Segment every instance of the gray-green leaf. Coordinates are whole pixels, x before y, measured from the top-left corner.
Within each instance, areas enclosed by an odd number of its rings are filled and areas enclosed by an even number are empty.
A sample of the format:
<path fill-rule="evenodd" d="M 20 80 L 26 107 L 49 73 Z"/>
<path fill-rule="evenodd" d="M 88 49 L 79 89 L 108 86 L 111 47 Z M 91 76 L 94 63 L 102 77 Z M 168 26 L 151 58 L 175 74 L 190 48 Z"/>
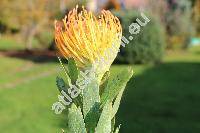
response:
<path fill-rule="evenodd" d="M 72 104 L 71 108 L 69 109 L 68 120 L 69 121 L 68 126 L 68 131 L 71 133 L 87 133 L 86 130 L 83 117 L 82 113 L 80 108 L 77 108 L 75 104 Z"/>
<path fill-rule="evenodd" d="M 89 133 L 92 132 L 94 132 L 94 130 L 96 126 L 97 122 L 99 118 L 100 99 L 99 94 L 99 87 L 98 83 L 96 79 L 91 79 L 91 82 L 87 84 L 85 88 L 83 90 L 83 112 L 85 120 L 86 127 Z"/>
<path fill-rule="evenodd" d="M 83 112 L 85 117 L 86 115 L 90 110 L 93 106 L 94 104 L 100 102 L 99 92 L 99 88 L 98 81 L 94 79 L 92 79 L 90 83 L 86 85 L 86 86 L 83 90 Z"/>
<path fill-rule="evenodd" d="M 114 133 L 119 133 L 120 126 L 118 127 L 117 127 Z"/>
<path fill-rule="evenodd" d="M 94 133 L 111 133 L 111 117 L 112 107 L 112 103 L 106 103 L 104 107 L 99 120 L 95 131 L 97 131 Z"/>
<path fill-rule="evenodd" d="M 100 89 L 100 96 L 101 96 L 104 90 L 105 89 L 108 82 L 109 76 L 110 76 L 110 72 L 108 70 L 103 76 L 101 80 Z"/>
<path fill-rule="evenodd" d="M 101 105 L 104 106 L 106 102 L 112 102 L 112 101 L 119 93 L 122 89 L 124 89 L 127 83 L 131 77 L 132 77 L 133 73 L 132 69 L 125 69 L 122 71 L 113 78 L 109 79 L 108 83 L 101 97 Z"/>
<path fill-rule="evenodd" d="M 122 89 L 117 96 L 114 102 L 113 107 L 112 113 L 112 117 L 113 119 L 118 110 L 122 96 L 122 95 L 124 91 L 124 89 Z"/>

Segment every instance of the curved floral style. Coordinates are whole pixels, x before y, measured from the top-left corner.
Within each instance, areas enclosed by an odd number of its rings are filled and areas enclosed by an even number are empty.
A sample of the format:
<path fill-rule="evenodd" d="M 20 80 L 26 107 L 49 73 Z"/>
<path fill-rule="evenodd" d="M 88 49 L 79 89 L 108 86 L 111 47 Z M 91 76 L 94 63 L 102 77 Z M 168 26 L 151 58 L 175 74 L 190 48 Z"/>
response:
<path fill-rule="evenodd" d="M 97 63 L 102 57 L 107 62 L 104 70 L 97 70 L 105 73 L 110 67 L 110 66 L 116 57 L 117 53 L 120 46 L 120 42 L 122 33 L 121 25 L 119 19 L 113 15 L 110 11 L 103 10 L 99 16 L 100 17 L 95 17 L 93 13 L 82 8 L 82 11 L 78 13 L 78 6 L 71 11 L 70 11 L 68 15 L 61 21 L 55 21 L 55 37 L 56 45 L 61 54 L 67 59 L 72 58 L 74 59 L 79 67 L 85 67 L 89 65 L 97 65 L 96 61 Z M 106 49 L 112 49 L 112 53 L 106 54 Z"/>

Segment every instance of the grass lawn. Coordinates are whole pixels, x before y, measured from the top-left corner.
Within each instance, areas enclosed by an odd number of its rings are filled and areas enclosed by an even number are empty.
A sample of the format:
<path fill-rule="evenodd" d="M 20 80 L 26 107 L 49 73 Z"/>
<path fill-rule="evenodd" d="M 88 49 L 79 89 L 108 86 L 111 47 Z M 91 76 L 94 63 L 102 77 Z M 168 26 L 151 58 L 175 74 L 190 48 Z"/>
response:
<path fill-rule="evenodd" d="M 16 39 L 13 39 L 13 36 L 11 36 L 5 35 L 7 36 L 2 35 L 1 37 L 0 35 L 0 51 L 4 51 L 15 50 L 24 50 L 26 48 L 24 43 L 21 42 L 24 42 Z M 33 41 L 33 48 L 36 49 L 43 49 L 48 47 L 47 43 L 48 44 L 51 43 L 47 41 L 46 44 L 40 45 L 39 44 L 37 40 L 35 38 Z M 51 40 L 52 37 L 50 35 L 50 38 L 47 38 L 47 40 Z M 50 33 L 45 33 L 48 34 Z M 15 38 L 17 38 L 16 36 Z"/>
<path fill-rule="evenodd" d="M 134 65 L 133 68 L 135 73 L 128 85 L 125 92 L 120 109 L 117 115 L 117 123 L 121 124 L 121 133 L 200 133 L 200 108 L 199 104 L 200 98 L 200 80 L 199 76 L 200 72 L 200 47 L 196 47 L 189 50 L 189 52 L 169 52 L 165 58 L 162 64 L 156 66 L 148 65 Z M 62 75 L 59 68 L 59 64 L 55 62 L 41 63 L 33 62 L 29 60 L 0 56 L 0 131 L 4 133 L 60 133 L 62 128 L 65 127 L 65 115 L 55 115 L 51 108 L 52 104 L 57 101 L 57 96 L 58 92 L 55 83 L 55 79 L 57 75 Z M 113 74 L 128 66 L 124 65 L 116 65 L 112 67 L 112 74 Z"/>

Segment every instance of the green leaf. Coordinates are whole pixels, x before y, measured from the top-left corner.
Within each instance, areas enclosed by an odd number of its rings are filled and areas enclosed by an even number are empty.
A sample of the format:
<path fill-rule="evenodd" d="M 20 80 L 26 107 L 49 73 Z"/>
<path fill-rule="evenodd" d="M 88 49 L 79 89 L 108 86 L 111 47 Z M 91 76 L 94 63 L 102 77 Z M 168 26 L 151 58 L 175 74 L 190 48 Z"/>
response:
<path fill-rule="evenodd" d="M 68 120 L 68 127 L 69 133 L 87 133 L 86 130 L 84 121 L 82 113 L 80 108 L 77 108 L 75 104 L 72 104 L 71 108 L 69 109 Z"/>
<path fill-rule="evenodd" d="M 112 107 L 112 103 L 106 103 L 104 107 L 99 120 L 96 128 L 96 132 L 94 133 L 111 133 L 111 117 Z"/>
<path fill-rule="evenodd" d="M 83 108 L 84 116 L 86 116 L 86 115 L 94 105 L 95 104 L 100 102 L 99 91 L 98 81 L 94 79 L 92 79 L 90 83 L 89 82 L 83 90 Z"/>
<path fill-rule="evenodd" d="M 76 80 L 78 79 L 79 71 L 74 60 L 72 59 L 68 59 L 68 70 L 69 76 L 71 80 L 72 84 L 75 84 Z"/>
<path fill-rule="evenodd" d="M 111 132 L 114 132 L 115 126 L 115 116 L 113 119 L 111 116 L 112 121 L 111 119 Z"/>
<path fill-rule="evenodd" d="M 112 117 L 113 119 L 118 110 L 120 103 L 124 90 L 125 89 L 122 89 L 117 96 L 114 102 L 113 107 L 112 113 Z"/>
<path fill-rule="evenodd" d="M 105 73 L 102 78 L 101 81 L 101 85 L 105 83 L 105 81 L 106 83 L 110 75 L 110 72 L 108 71 L 106 72 Z"/>
<path fill-rule="evenodd" d="M 110 72 L 108 70 L 103 76 L 102 80 L 101 78 L 100 91 L 100 96 L 101 96 L 104 90 L 105 89 L 108 82 L 109 76 L 110 76 Z"/>
<path fill-rule="evenodd" d="M 61 93 L 62 89 L 66 94 L 70 95 L 68 92 L 68 88 L 69 88 L 71 87 L 67 84 L 65 82 L 62 78 L 58 77 L 56 79 L 56 84 L 58 88 L 58 89 Z M 78 106 L 78 105 L 81 106 L 80 100 L 81 101 L 78 96 L 77 98 L 75 98 L 73 99 L 74 103 Z M 65 98 L 66 102 L 67 101 L 69 100 Z"/>
<path fill-rule="evenodd" d="M 126 69 L 122 71 L 113 78 L 109 79 L 108 83 L 101 97 L 101 107 L 105 105 L 106 102 L 112 102 L 112 101 L 119 93 L 122 89 L 124 89 L 127 83 L 131 77 L 132 77 L 133 73 L 132 69 Z"/>
<path fill-rule="evenodd" d="M 117 127 L 114 133 L 119 133 L 120 127 L 121 126 Z"/>
<path fill-rule="evenodd" d="M 65 74 L 67 80 L 67 84 L 68 86 L 71 85 L 71 80 L 64 65 L 61 58 L 58 56 L 58 59 L 63 70 Z"/>
<path fill-rule="evenodd" d="M 88 113 L 87 114 L 85 118 L 86 128 L 87 128 L 89 133 L 94 133 L 96 125 L 97 125 L 98 120 L 100 116 L 100 103 L 95 103 Z"/>
<path fill-rule="evenodd" d="M 58 77 L 56 77 L 56 84 L 58 88 L 58 89 L 61 93 L 62 90 L 67 93 L 67 89 L 69 86 L 69 84 L 66 84 L 64 80 L 62 78 Z"/>
<path fill-rule="evenodd" d="M 83 112 L 85 120 L 87 130 L 89 131 L 87 132 L 94 132 L 94 130 L 96 126 L 97 122 L 99 118 L 100 99 L 99 94 L 99 88 L 98 81 L 95 79 L 91 79 L 91 80 L 86 86 L 83 90 Z"/>

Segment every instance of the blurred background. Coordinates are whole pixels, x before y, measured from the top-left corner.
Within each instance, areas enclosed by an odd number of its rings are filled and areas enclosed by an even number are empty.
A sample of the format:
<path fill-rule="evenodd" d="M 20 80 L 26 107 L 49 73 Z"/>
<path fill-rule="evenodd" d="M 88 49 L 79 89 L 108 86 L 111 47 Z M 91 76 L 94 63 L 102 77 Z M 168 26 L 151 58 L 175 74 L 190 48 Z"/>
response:
<path fill-rule="evenodd" d="M 103 9 L 110 9 L 120 20 L 123 27 L 123 35 L 128 38 L 130 34 L 128 29 L 130 24 L 138 18 L 142 19 L 140 13 L 144 12 L 151 21 L 146 26 L 141 28 L 141 32 L 133 37 L 135 38 L 126 46 L 122 48 L 111 69 L 113 76 L 122 69 L 131 66 L 134 70 L 134 75 L 128 84 L 118 113 L 116 123 L 121 124 L 121 133 L 200 133 L 200 76 L 200 0 L 78 0 L 1 0 L 0 3 L 0 131 L 6 133 L 57 133 L 62 131 L 66 126 L 66 117 L 64 112 L 60 115 L 55 115 L 51 108 L 52 104 L 57 101 L 58 92 L 56 87 L 55 80 L 57 75 L 63 76 L 55 54 L 54 39 L 54 20 L 63 18 L 76 4 L 82 5 L 98 14 Z"/>

